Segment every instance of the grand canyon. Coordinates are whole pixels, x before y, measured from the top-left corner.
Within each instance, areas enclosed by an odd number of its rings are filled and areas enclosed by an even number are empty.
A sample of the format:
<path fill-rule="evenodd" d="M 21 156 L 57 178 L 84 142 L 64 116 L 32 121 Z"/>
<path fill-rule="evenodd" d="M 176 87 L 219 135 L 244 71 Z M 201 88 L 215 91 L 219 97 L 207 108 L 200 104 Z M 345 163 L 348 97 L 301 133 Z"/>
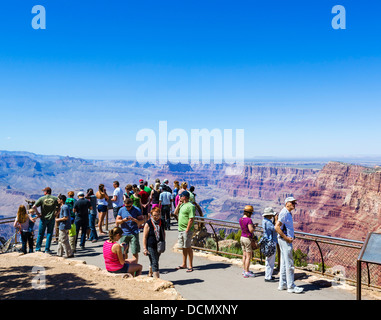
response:
<path fill-rule="evenodd" d="M 374 163 L 370 165 L 354 164 L 332 161 L 247 161 L 241 167 L 225 164 L 166 164 L 162 165 L 122 160 L 87 160 L 65 156 L 46 156 L 23 152 L 0 151 L 0 192 L 1 196 L 0 213 L 2 217 L 15 216 L 19 205 L 26 204 L 25 199 L 35 200 L 42 195 L 42 189 L 48 185 L 52 188 L 53 194 L 66 193 L 70 190 L 78 191 L 90 188 L 97 190 L 97 185 L 104 183 L 110 195 L 113 191 L 112 182 L 117 179 L 123 188 L 128 183 L 137 183 L 142 178 L 153 184 L 156 178 L 162 179 L 167 178 L 171 183 L 175 180 L 187 182 L 195 187 L 196 200 L 208 217 L 234 221 L 238 221 L 244 205 L 251 204 L 255 209 L 254 220 L 259 223 L 262 219 L 261 213 L 265 207 L 270 206 L 277 211 L 281 210 L 286 196 L 293 196 L 298 199 L 297 210 L 293 213 L 296 230 L 305 232 L 358 240 L 364 240 L 368 232 L 381 232 L 381 168 Z"/>

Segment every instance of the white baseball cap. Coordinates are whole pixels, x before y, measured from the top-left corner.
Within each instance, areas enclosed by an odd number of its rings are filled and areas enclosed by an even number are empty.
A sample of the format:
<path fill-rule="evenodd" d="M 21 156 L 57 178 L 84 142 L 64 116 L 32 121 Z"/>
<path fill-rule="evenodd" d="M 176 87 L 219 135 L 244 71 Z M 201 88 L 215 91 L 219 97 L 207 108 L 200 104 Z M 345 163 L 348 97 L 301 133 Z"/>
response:
<path fill-rule="evenodd" d="M 285 204 L 287 204 L 287 202 L 296 202 L 297 200 L 293 197 L 287 197 L 285 200 Z"/>

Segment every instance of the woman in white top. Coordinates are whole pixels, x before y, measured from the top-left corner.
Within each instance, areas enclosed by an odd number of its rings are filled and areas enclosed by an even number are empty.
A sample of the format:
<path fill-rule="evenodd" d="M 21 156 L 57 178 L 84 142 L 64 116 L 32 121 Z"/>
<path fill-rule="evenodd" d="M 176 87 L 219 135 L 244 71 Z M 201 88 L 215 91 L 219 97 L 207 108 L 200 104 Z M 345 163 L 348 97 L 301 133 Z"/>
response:
<path fill-rule="evenodd" d="M 99 232 L 100 235 L 107 235 L 107 233 L 103 232 L 102 227 L 104 219 L 108 210 L 108 204 L 109 198 L 107 194 L 106 190 L 103 184 L 99 184 L 99 189 L 96 193 L 97 202 L 97 206 L 99 214 L 99 220 L 98 224 Z"/>

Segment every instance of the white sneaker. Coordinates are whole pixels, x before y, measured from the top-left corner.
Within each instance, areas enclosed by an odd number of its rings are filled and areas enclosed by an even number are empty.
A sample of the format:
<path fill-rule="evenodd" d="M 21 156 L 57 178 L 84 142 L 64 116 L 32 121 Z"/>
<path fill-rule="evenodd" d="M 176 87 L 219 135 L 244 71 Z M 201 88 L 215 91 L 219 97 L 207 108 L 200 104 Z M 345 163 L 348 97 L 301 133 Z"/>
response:
<path fill-rule="evenodd" d="M 287 290 L 287 287 L 285 286 L 281 286 L 283 287 L 278 287 L 279 292 L 280 291 Z"/>
<path fill-rule="evenodd" d="M 302 293 L 304 289 L 300 287 L 295 286 L 291 289 L 286 290 L 290 293 L 295 293 L 297 294 Z"/>

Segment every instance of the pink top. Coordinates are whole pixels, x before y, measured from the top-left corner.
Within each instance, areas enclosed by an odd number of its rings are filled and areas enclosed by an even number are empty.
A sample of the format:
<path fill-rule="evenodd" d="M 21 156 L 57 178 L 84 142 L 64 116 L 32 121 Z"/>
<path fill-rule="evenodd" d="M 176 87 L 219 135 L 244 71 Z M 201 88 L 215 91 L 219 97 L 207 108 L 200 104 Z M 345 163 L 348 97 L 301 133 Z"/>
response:
<path fill-rule="evenodd" d="M 104 242 L 103 249 L 103 254 L 105 262 L 106 270 L 109 271 L 116 271 L 122 268 L 123 266 L 119 261 L 118 255 L 112 252 L 112 246 L 116 243 L 109 242 L 108 240 Z"/>
<path fill-rule="evenodd" d="M 239 221 L 242 232 L 241 235 L 242 237 L 251 238 L 252 236 L 252 235 L 249 230 L 248 225 L 253 223 L 251 219 L 252 218 L 246 217 L 241 217 Z"/>

